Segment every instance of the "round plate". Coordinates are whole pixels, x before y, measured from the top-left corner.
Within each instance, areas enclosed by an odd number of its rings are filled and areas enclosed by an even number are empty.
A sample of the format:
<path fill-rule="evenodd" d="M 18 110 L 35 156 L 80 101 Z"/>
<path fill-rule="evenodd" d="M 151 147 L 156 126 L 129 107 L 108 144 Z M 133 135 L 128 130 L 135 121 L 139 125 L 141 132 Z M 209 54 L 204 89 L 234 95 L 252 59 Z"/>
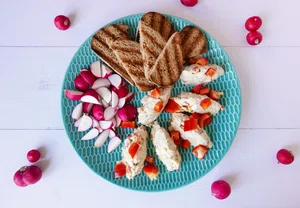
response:
<path fill-rule="evenodd" d="M 132 180 L 128 180 L 126 177 L 115 179 L 114 174 L 114 168 L 116 161 L 121 160 L 121 145 L 111 153 L 107 153 L 107 142 L 100 148 L 93 148 L 94 140 L 86 141 L 81 141 L 80 138 L 87 132 L 79 133 L 74 126 L 74 122 L 71 116 L 72 109 L 77 105 L 79 101 L 72 101 L 67 99 L 64 95 L 63 89 L 75 89 L 73 81 L 81 69 L 89 67 L 92 62 L 100 59 L 91 51 L 90 44 L 92 36 L 85 41 L 74 56 L 66 72 L 63 84 L 61 98 L 61 107 L 63 120 L 67 134 L 75 150 L 85 163 L 97 174 L 107 180 L 117 185 L 134 190 L 145 191 L 164 191 L 184 186 L 193 182 L 201 178 L 216 166 L 224 156 L 230 147 L 234 139 L 237 132 L 240 120 L 241 106 L 241 93 L 238 78 L 235 70 L 228 56 L 224 50 L 215 39 L 201 28 L 205 35 L 207 40 L 208 52 L 204 55 L 208 58 L 210 63 L 218 64 L 225 69 L 225 75 L 207 86 L 211 89 L 224 92 L 224 95 L 219 102 L 227 108 L 215 116 L 212 123 L 206 129 L 213 143 L 213 147 L 208 152 L 204 160 L 200 161 L 191 153 L 191 149 L 179 149 L 182 159 L 181 169 L 178 171 L 168 172 L 163 164 L 155 156 L 155 164 L 157 164 L 160 174 L 156 181 L 151 181 L 143 172 Z M 114 21 L 108 24 L 121 23 L 129 26 L 130 39 L 134 39 L 138 23 L 143 14 L 138 14 L 125 17 Z M 187 25 L 195 25 L 192 23 L 176 16 L 164 15 L 170 20 L 177 31 L 179 31 Z M 128 86 L 129 91 L 135 92 L 135 96 L 131 103 L 138 107 L 141 106 L 140 100 L 146 93 L 139 92 L 136 87 Z M 192 87 L 182 86 L 180 79 L 174 86 L 172 92 L 172 96 L 178 95 L 182 91 L 190 91 Z M 158 119 L 160 125 L 167 129 L 171 114 L 163 112 Z M 123 140 L 134 130 L 117 128 L 117 135 Z M 148 140 L 148 155 L 154 156 L 155 152 L 152 144 Z"/>

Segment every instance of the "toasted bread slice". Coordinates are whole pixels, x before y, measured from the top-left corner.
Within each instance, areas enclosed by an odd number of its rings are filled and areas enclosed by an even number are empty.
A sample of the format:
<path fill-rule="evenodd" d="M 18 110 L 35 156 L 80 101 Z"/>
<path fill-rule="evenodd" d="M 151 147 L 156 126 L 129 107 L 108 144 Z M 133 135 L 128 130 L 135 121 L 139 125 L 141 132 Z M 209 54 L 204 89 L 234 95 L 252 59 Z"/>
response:
<path fill-rule="evenodd" d="M 184 59 L 189 58 L 198 57 L 202 54 L 206 53 L 207 51 L 206 43 L 206 39 L 203 33 L 202 33 L 200 29 L 194 26 L 185 26 L 180 32 L 182 47 Z"/>
<path fill-rule="evenodd" d="M 163 86 L 164 87 L 173 85 L 179 78 L 183 68 L 183 54 L 181 46 L 181 41 L 180 34 L 177 32 L 171 36 L 163 50 L 160 54 L 156 61 L 154 66 L 151 69 L 149 74 L 150 80 L 159 86 Z"/>
<path fill-rule="evenodd" d="M 156 86 L 155 84 L 149 81 L 145 77 L 142 55 L 140 51 L 140 45 L 138 42 L 130 40 L 123 39 L 119 39 L 115 41 L 114 41 L 111 47 L 113 50 L 116 56 L 122 64 L 135 83 L 135 84 L 140 91 L 149 91 L 155 88 Z"/>
<path fill-rule="evenodd" d="M 129 83 L 134 86 L 134 83 L 130 76 L 115 55 L 112 49 L 110 48 L 113 42 L 118 38 L 129 39 L 128 31 L 128 27 L 124 25 L 120 24 L 113 24 L 99 30 L 93 37 L 91 41 L 91 47 L 94 53 L 104 62 L 109 66 L 117 73 L 125 79 Z"/>
<path fill-rule="evenodd" d="M 175 30 L 172 24 L 166 17 L 159 13 L 155 12 L 149 12 L 145 14 L 144 14 L 141 19 L 140 21 L 145 23 L 146 25 L 157 31 L 167 42 L 170 37 L 175 31 Z M 140 30 L 137 30 L 137 35 L 136 40 L 139 41 L 139 36 L 140 38 L 139 31 Z"/>
<path fill-rule="evenodd" d="M 155 63 L 156 60 L 166 44 L 166 42 L 164 38 L 155 30 L 148 26 L 144 22 L 140 21 L 139 23 L 140 39 L 140 44 L 143 61 L 144 65 L 145 77 L 150 80 L 149 74 L 150 70 Z"/>

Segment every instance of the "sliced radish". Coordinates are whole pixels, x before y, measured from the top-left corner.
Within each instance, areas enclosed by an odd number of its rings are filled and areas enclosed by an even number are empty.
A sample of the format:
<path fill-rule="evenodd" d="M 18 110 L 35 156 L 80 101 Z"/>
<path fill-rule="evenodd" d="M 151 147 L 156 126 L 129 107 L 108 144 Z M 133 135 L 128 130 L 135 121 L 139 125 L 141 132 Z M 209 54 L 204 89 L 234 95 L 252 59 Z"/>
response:
<path fill-rule="evenodd" d="M 88 116 L 84 114 L 82 117 L 80 124 L 78 128 L 78 131 L 81 132 L 88 130 L 92 125 L 92 119 Z"/>
<path fill-rule="evenodd" d="M 110 87 L 110 81 L 106 78 L 98 78 L 94 83 L 91 88 L 95 90 L 97 90 L 99 88 L 103 87 L 107 88 Z"/>
<path fill-rule="evenodd" d="M 122 78 L 117 74 L 113 74 L 108 77 L 108 78 L 111 84 L 118 89 L 119 89 L 120 86 L 122 82 Z"/>
<path fill-rule="evenodd" d="M 122 121 L 121 120 L 118 116 L 117 114 L 115 117 L 116 123 L 115 127 L 119 127 L 120 126 Z"/>
<path fill-rule="evenodd" d="M 99 100 L 99 96 L 97 92 L 91 89 L 92 90 L 90 90 L 85 93 L 84 92 L 84 96 L 82 96 L 81 101 L 83 102 L 95 104 L 101 105 L 101 102 Z"/>
<path fill-rule="evenodd" d="M 83 104 L 81 103 L 80 103 L 73 109 L 71 117 L 76 120 L 78 120 L 82 115 L 83 108 Z"/>
<path fill-rule="evenodd" d="M 117 127 L 117 123 L 115 117 L 114 117 L 111 119 L 109 120 L 112 121 L 113 125 L 112 128 L 116 128 Z"/>
<path fill-rule="evenodd" d="M 111 75 L 112 75 L 113 71 L 108 67 L 104 65 L 103 64 L 101 68 L 102 72 L 102 77 L 107 78 Z"/>
<path fill-rule="evenodd" d="M 127 88 L 125 87 L 127 86 L 121 85 L 119 89 L 118 90 L 118 97 L 120 98 L 127 97 L 127 96 L 129 92 Z"/>
<path fill-rule="evenodd" d="M 93 62 L 90 67 L 90 69 L 92 73 L 95 77 L 100 78 L 102 77 L 101 67 L 102 67 L 100 62 L 99 60 L 94 62 Z"/>
<path fill-rule="evenodd" d="M 107 121 L 111 119 L 116 115 L 117 112 L 118 111 L 110 106 L 106 108 L 104 112 L 104 119 Z"/>
<path fill-rule="evenodd" d="M 96 91 L 100 96 L 100 97 L 108 103 L 110 103 L 112 97 L 112 93 L 111 92 L 108 88 L 102 87 L 100 89 L 99 87 Z"/>
<path fill-rule="evenodd" d="M 96 79 L 95 76 L 91 73 L 92 72 L 86 69 L 82 69 L 84 70 L 81 70 L 80 74 L 85 81 L 90 85 L 92 86 Z"/>
<path fill-rule="evenodd" d="M 83 112 L 86 113 L 90 113 L 91 110 L 94 104 L 92 103 L 83 103 Z"/>
<path fill-rule="evenodd" d="M 111 129 L 109 132 L 109 137 L 112 138 L 116 136 L 116 134 L 115 130 Z"/>
<path fill-rule="evenodd" d="M 82 117 L 80 117 L 74 124 L 74 126 L 78 128 L 82 119 Z"/>
<path fill-rule="evenodd" d="M 93 139 L 99 135 L 99 130 L 95 128 L 94 128 L 90 130 L 87 134 L 83 136 L 81 140 L 89 140 Z"/>
<path fill-rule="evenodd" d="M 109 153 L 116 149 L 121 143 L 121 139 L 120 138 L 115 136 L 116 137 L 111 138 L 111 139 L 108 145 L 108 151 L 107 149 L 108 153 Z"/>
<path fill-rule="evenodd" d="M 90 116 L 92 120 L 92 127 L 94 128 L 98 128 L 99 126 L 99 121 L 98 121 L 92 116 Z"/>
<path fill-rule="evenodd" d="M 69 90 L 65 90 L 65 94 L 68 99 L 73 100 L 80 100 L 84 94 L 83 92 L 79 91 Z"/>
<path fill-rule="evenodd" d="M 102 120 L 104 117 L 103 109 L 102 106 L 98 105 L 94 105 L 92 109 L 92 114 L 94 118 L 98 121 Z"/>
<path fill-rule="evenodd" d="M 102 133 L 104 130 L 101 128 L 100 125 L 98 124 L 100 126 L 96 127 L 98 129 L 99 133 Z M 99 122 L 98 122 L 99 123 Z"/>
<path fill-rule="evenodd" d="M 95 98 L 95 97 L 88 95 L 84 96 L 81 98 L 82 103 L 83 102 L 85 102 L 99 105 L 102 103 L 98 102 L 100 101 Z"/>
<path fill-rule="evenodd" d="M 109 134 L 109 130 L 104 130 L 98 137 L 95 142 L 94 145 L 95 148 L 98 148 L 102 146 L 108 138 Z"/>
<path fill-rule="evenodd" d="M 134 97 L 135 93 L 134 95 L 134 92 L 131 92 L 127 94 L 126 98 L 126 102 L 130 102 Z"/>
<path fill-rule="evenodd" d="M 109 102 L 108 104 L 103 98 L 102 100 L 102 104 L 104 108 L 106 108 L 110 106 Z"/>
<path fill-rule="evenodd" d="M 120 98 L 118 103 L 118 107 L 121 108 L 125 105 L 126 101 L 126 100 L 125 96 L 124 98 Z"/>
<path fill-rule="evenodd" d="M 89 89 L 89 85 L 88 84 L 83 77 L 79 74 L 78 74 L 74 80 L 74 82 L 76 89 L 83 91 L 87 91 Z"/>
<path fill-rule="evenodd" d="M 117 93 L 116 94 L 113 90 L 112 92 L 112 96 L 111 105 L 112 108 L 116 108 L 118 105 L 119 99 Z"/>
<path fill-rule="evenodd" d="M 112 121 L 100 121 L 99 123 L 100 127 L 104 130 L 112 128 L 113 124 Z"/>

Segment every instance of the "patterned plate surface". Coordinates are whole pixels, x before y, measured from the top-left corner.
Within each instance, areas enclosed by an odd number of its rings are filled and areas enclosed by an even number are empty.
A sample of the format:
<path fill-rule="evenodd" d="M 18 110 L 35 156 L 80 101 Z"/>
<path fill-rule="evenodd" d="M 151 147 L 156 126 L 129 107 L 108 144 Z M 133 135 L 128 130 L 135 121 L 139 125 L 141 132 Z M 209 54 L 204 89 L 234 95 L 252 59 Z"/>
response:
<path fill-rule="evenodd" d="M 96 173 L 105 179 L 117 185 L 134 190 L 143 191 L 164 191 L 184 186 L 198 180 L 215 167 L 224 156 L 230 147 L 234 139 L 237 132 L 240 120 L 241 108 L 241 93 L 238 78 L 234 67 L 225 51 L 215 39 L 201 28 L 204 33 L 208 42 L 208 50 L 205 56 L 209 58 L 209 62 L 220 65 L 225 69 L 225 75 L 207 86 L 212 89 L 224 92 L 224 96 L 221 98 L 220 103 L 226 106 L 226 110 L 221 112 L 215 116 L 211 125 L 206 129 L 213 142 L 213 146 L 208 153 L 203 161 L 199 161 L 196 157 L 191 154 L 191 148 L 187 150 L 180 148 L 180 152 L 182 157 L 182 163 L 180 171 L 172 172 L 168 172 L 163 164 L 155 157 L 160 173 L 158 180 L 152 182 L 143 172 L 132 180 L 129 180 L 125 177 L 118 179 L 114 179 L 114 168 L 116 161 L 121 159 L 121 144 L 116 150 L 111 153 L 107 153 L 107 142 L 100 148 L 93 148 L 93 140 L 89 141 L 81 141 L 80 138 L 87 132 L 79 133 L 74 126 L 74 122 L 71 117 L 72 110 L 78 102 L 71 101 L 64 97 L 63 89 L 75 89 L 73 81 L 81 69 L 88 68 L 90 64 L 99 58 L 91 51 L 90 44 L 91 36 L 83 43 L 74 56 L 66 72 L 63 84 L 61 98 L 61 107 L 63 120 L 67 134 L 75 150 L 85 163 Z M 135 36 L 137 25 L 143 14 L 138 14 L 121 18 L 110 23 L 121 23 L 129 26 L 129 30 L 132 40 Z M 176 16 L 165 15 L 172 23 L 178 32 L 186 25 L 195 25 L 192 23 Z M 130 102 L 137 106 L 141 106 L 140 101 L 144 94 L 138 91 L 136 87 L 129 86 L 129 91 L 136 93 L 134 99 Z M 172 95 L 176 95 L 183 91 L 190 91 L 191 87 L 183 86 L 179 80 L 173 88 Z M 166 113 L 162 113 L 158 120 L 161 126 L 167 128 L 170 114 Z M 133 130 L 117 128 L 117 135 L 123 139 Z M 151 142 L 148 142 L 148 155 L 156 155 Z"/>

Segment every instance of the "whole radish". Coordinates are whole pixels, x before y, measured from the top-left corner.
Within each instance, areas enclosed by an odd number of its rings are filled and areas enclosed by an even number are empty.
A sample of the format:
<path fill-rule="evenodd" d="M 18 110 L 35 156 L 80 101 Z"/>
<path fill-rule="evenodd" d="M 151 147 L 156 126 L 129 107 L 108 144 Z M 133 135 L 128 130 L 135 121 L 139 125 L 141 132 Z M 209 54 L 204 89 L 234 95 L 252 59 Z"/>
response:
<path fill-rule="evenodd" d="M 71 23 L 69 18 L 63 15 L 59 15 L 55 17 L 54 22 L 55 26 L 60 30 L 66 30 L 70 27 Z"/>
<path fill-rule="evenodd" d="M 181 2 L 184 6 L 191 7 L 195 6 L 198 2 L 198 0 L 181 0 Z"/>
<path fill-rule="evenodd" d="M 291 164 L 294 160 L 294 156 L 291 151 L 289 151 L 285 149 L 282 149 L 278 151 L 276 156 L 279 163 L 286 165 L 287 165 Z"/>
<path fill-rule="evenodd" d="M 41 179 L 42 175 L 42 171 L 39 167 L 35 165 L 30 165 L 32 166 L 24 166 L 17 171 L 14 175 L 13 179 L 15 184 L 20 187 L 25 187 L 36 183 Z"/>
<path fill-rule="evenodd" d="M 251 31 L 256 31 L 261 27 L 262 23 L 262 19 L 260 17 L 256 16 L 251 16 L 253 17 L 248 18 L 245 23 L 245 27 L 248 31 L 253 32 Z"/>
<path fill-rule="evenodd" d="M 251 45 L 257 45 L 261 43 L 263 39 L 263 37 L 261 33 L 257 31 L 253 31 L 253 32 L 248 33 L 246 37 L 247 42 Z"/>
<path fill-rule="evenodd" d="M 216 197 L 216 198 L 221 200 L 225 199 L 229 196 L 231 192 L 231 188 L 229 184 L 226 181 L 222 180 L 217 180 L 219 181 L 215 181 L 211 186 L 211 189 L 212 195 Z"/>
<path fill-rule="evenodd" d="M 39 151 L 35 149 L 32 149 L 34 150 L 30 150 L 27 154 L 27 157 L 28 161 L 34 163 L 32 162 L 36 162 L 40 159 L 40 155 L 41 156 Z"/>

